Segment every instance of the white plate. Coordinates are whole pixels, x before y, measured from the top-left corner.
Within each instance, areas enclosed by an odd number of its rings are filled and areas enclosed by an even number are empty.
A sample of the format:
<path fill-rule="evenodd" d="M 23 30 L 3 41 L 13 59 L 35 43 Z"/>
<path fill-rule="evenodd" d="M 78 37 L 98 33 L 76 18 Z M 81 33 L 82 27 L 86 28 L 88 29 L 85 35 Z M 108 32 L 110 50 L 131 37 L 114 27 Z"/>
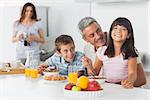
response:
<path fill-rule="evenodd" d="M 95 80 L 101 84 L 105 83 L 106 79 L 100 76 L 93 76 L 96 78 L 100 78 L 98 79 L 92 79 L 92 77 L 89 77 L 89 79 L 90 81 Z"/>

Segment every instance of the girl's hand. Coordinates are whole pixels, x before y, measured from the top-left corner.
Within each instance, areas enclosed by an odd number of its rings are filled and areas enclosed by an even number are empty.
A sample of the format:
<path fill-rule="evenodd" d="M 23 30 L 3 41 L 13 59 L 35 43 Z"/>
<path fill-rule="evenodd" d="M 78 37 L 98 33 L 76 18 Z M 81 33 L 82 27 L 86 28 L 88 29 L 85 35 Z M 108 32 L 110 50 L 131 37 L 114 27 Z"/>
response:
<path fill-rule="evenodd" d="M 133 88 L 133 84 L 135 84 L 127 79 L 126 80 L 122 80 L 121 83 L 121 85 L 125 88 L 130 89 L 128 88 Z"/>

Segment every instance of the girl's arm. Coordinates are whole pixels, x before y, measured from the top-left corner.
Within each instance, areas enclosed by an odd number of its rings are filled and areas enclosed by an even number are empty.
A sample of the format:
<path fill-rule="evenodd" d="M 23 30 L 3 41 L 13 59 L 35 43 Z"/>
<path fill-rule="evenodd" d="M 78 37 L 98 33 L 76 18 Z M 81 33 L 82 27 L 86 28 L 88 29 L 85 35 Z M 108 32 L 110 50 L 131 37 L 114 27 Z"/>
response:
<path fill-rule="evenodd" d="M 127 79 L 122 81 L 121 83 L 123 87 L 128 88 L 132 88 L 134 83 L 137 78 L 137 58 L 136 57 L 132 58 L 134 57 L 130 57 L 128 60 L 128 78 Z"/>

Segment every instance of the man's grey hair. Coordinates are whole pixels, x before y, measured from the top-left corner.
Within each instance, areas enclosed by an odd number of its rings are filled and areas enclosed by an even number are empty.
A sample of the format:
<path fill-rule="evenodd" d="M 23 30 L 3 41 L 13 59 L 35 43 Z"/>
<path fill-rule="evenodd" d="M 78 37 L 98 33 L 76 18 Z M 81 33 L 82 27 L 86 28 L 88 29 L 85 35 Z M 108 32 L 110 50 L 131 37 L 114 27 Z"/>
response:
<path fill-rule="evenodd" d="M 79 21 L 78 26 L 78 30 L 79 28 L 80 33 L 82 36 L 83 37 L 84 36 L 83 31 L 83 30 L 94 22 L 97 22 L 95 23 L 99 26 L 97 27 L 100 27 L 98 23 L 94 18 L 90 17 L 86 17 L 84 18 L 83 18 Z"/>

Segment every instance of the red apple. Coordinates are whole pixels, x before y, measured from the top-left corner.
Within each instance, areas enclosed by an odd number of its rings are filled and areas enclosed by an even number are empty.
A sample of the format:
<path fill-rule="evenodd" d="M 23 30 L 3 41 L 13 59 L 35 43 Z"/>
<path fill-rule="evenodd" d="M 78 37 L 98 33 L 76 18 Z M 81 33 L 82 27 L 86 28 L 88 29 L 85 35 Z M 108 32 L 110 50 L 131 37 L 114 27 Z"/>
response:
<path fill-rule="evenodd" d="M 69 83 L 65 85 L 65 89 L 67 90 L 71 90 L 73 86 L 76 86 L 74 84 L 70 83 Z"/>
<path fill-rule="evenodd" d="M 94 81 L 90 81 L 87 88 L 86 87 L 86 91 L 97 91 L 102 89 L 100 85 L 97 81 L 93 80 Z"/>

